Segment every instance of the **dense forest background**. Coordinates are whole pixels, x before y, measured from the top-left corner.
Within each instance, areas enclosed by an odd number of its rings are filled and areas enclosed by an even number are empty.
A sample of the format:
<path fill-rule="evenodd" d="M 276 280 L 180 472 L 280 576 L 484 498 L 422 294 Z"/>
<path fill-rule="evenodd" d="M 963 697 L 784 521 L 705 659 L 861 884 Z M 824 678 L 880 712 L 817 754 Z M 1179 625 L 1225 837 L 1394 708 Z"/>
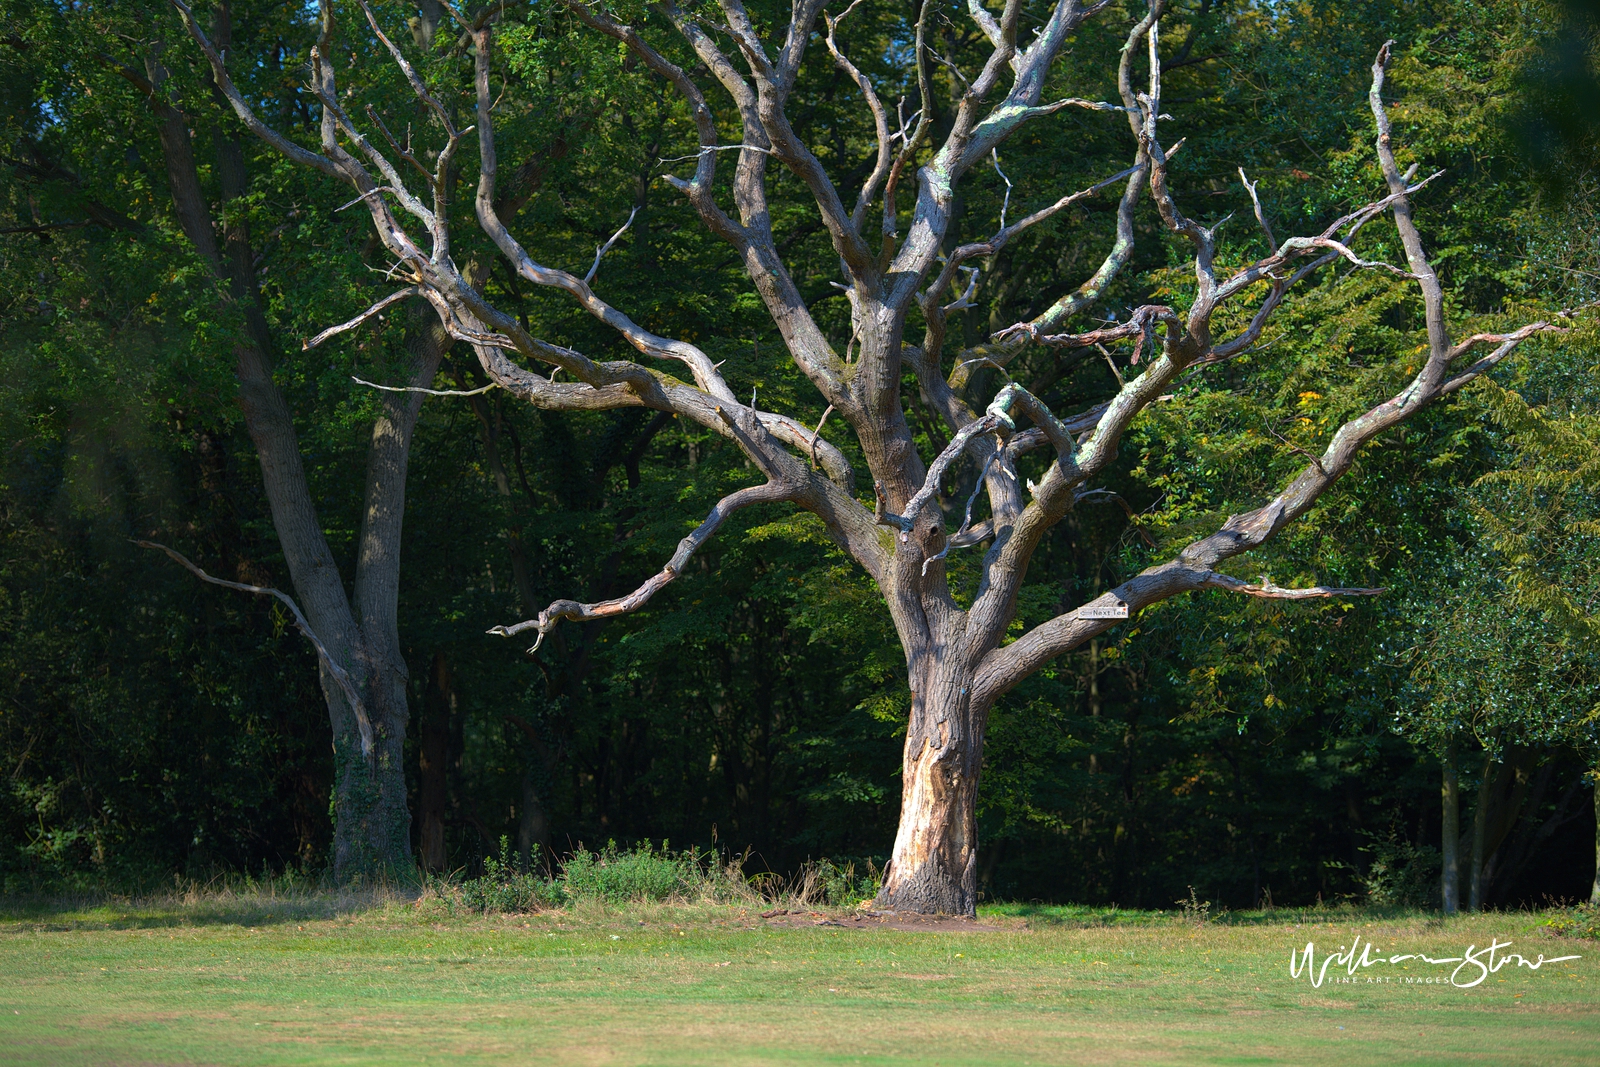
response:
<path fill-rule="evenodd" d="M 1595 870 L 1594 777 L 1600 758 L 1599 334 L 1581 311 L 1570 334 L 1530 342 L 1494 374 L 1377 443 L 1307 519 L 1258 556 L 1262 573 L 1389 589 L 1374 599 L 1293 603 L 1207 594 L 1160 604 L 1005 697 L 992 716 L 980 796 L 980 886 L 987 896 L 1168 907 L 1188 890 L 1233 907 L 1354 899 L 1437 905 L 1442 759 L 1460 768 L 1464 829 L 1484 810 L 1486 903 L 1502 906 L 1588 896 Z M 230 124 L 174 14 L 161 3 L 0 3 L 0 872 L 5 892 L 73 885 L 133 887 L 223 871 L 322 870 L 328 862 L 332 753 L 314 655 L 276 603 L 207 586 L 129 538 L 163 540 L 222 577 L 289 588 L 224 351 L 240 324 L 175 222 L 151 99 L 130 76 L 159 58 L 210 183 Z M 751 867 L 786 871 L 811 858 L 881 862 L 894 836 L 907 697 L 902 657 L 881 601 L 813 523 L 756 507 L 736 516 L 678 581 L 636 617 L 561 627 L 534 655 L 483 633 L 560 597 L 605 598 L 633 588 L 746 472 L 734 447 L 650 412 L 552 415 L 491 393 L 428 399 L 412 446 L 399 625 L 409 667 L 414 830 L 426 809 L 445 821 L 448 867 L 474 870 L 503 837 L 553 854 L 609 841 L 750 850 Z M 1165 105 L 1187 142 L 1174 171 L 1187 211 L 1227 225 L 1231 254 L 1260 243 L 1237 168 L 1250 174 L 1279 233 L 1306 232 L 1377 189 L 1365 95 L 1377 46 L 1398 41 L 1389 87 L 1407 159 L 1444 172 L 1418 199 L 1421 227 L 1462 320 L 1497 326 L 1600 296 L 1600 117 L 1594 5 L 1451 0 L 1184 0 L 1168 18 Z M 682 111 L 649 75 L 544 3 L 512 9 L 503 35 L 518 137 L 539 147 L 515 230 L 538 256 L 579 270 L 634 207 L 638 215 L 599 273 L 608 300 L 714 354 L 732 385 L 815 426 L 819 415 L 738 268 L 660 176 L 693 143 Z M 1216 517 L 1251 504 L 1416 349 L 1420 315 L 1413 295 L 1370 273 L 1303 290 L 1269 328 L 1246 376 L 1224 370 L 1141 416 L 1108 485 L 1121 499 L 1081 506 L 1036 557 L 1024 613 L 1031 622 L 1109 586 Z M 227 203 L 257 237 L 256 276 L 275 331 L 302 340 L 372 303 L 386 263 L 340 189 L 249 144 L 251 187 Z M 347 574 L 360 519 L 373 391 L 397 359 L 405 313 L 317 349 L 278 354 L 322 520 Z M 969 344 L 1040 311 L 1104 252 L 1114 205 L 1102 198 L 1037 228 L 990 263 L 960 329 Z M 1125 168 L 1133 146 L 1118 116 L 1068 111 L 1006 149 L 1015 212 Z M 302 3 L 236 2 L 232 63 L 282 128 L 314 125 L 299 68 L 313 31 Z M 865 172 L 869 134 L 852 88 L 819 47 L 805 65 L 799 131 L 837 173 Z M 819 315 L 848 330 L 825 234 L 792 181 L 780 227 Z M 1077 39 L 1060 75 L 1066 92 L 1107 99 L 1133 7 L 1116 0 Z M 492 271 L 486 285 L 549 334 L 598 357 L 618 342 L 573 308 Z M 1129 308 L 1184 282 L 1182 255 L 1143 207 L 1140 252 L 1104 305 Z M 862 7 L 854 54 L 889 85 L 914 5 Z M 1104 397 L 1115 370 L 1089 359 L 1038 371 L 1029 387 L 1066 413 Z M 993 168 L 962 190 L 959 231 L 992 230 L 1007 188 Z M 977 33 L 955 4 L 938 24 L 942 52 L 958 67 Z M 482 385 L 473 357 L 460 346 L 445 357 L 439 388 Z M 441 65 L 463 61 L 444 32 L 429 49 Z M 924 412 L 925 455 L 945 443 Z M 400 26 L 416 7 L 376 5 Z M 376 59 L 365 89 L 387 92 Z"/>

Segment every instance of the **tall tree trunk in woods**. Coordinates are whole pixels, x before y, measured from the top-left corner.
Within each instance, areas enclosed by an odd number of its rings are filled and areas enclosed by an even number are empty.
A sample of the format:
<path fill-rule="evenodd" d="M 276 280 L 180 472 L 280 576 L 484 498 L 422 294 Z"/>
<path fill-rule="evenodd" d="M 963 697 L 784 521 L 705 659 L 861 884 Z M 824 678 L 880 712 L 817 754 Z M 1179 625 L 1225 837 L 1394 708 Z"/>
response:
<path fill-rule="evenodd" d="M 1492 759 L 1485 758 L 1475 800 L 1471 837 L 1468 911 L 1475 914 L 1482 909 L 1484 892 L 1483 877 L 1485 863 L 1490 809 L 1494 799 L 1496 766 Z"/>
<path fill-rule="evenodd" d="M 263 124 L 183 0 L 173 0 L 241 121 L 280 153 L 353 189 L 389 254 L 407 270 L 408 292 L 422 291 L 453 338 L 470 342 L 486 375 L 516 397 L 551 412 L 643 407 L 687 419 L 738 447 L 762 480 L 723 497 L 652 578 L 625 596 L 591 603 L 559 599 L 528 620 L 490 630 L 506 637 L 537 630 L 534 651 L 562 620 L 598 620 L 638 610 L 686 571 L 688 561 L 735 511 L 783 503 L 816 515 L 832 540 L 876 582 L 903 645 L 911 700 L 903 764 L 901 820 L 878 901 L 885 908 L 972 915 L 976 902 L 976 802 L 987 717 L 996 700 L 1058 656 L 1078 648 L 1150 604 L 1205 588 L 1279 600 L 1369 594 L 1382 590 L 1254 584 L 1218 569 L 1303 516 L 1352 465 L 1363 445 L 1491 369 L 1529 336 L 1563 327 L 1547 322 L 1452 341 L 1443 292 L 1412 218 L 1413 175 L 1397 166 L 1382 94 L 1390 47 L 1379 50 L 1369 95 L 1386 195 L 1331 221 L 1319 234 L 1278 243 L 1247 179 L 1269 256 L 1219 271 L 1215 234 L 1178 208 L 1161 133 L 1160 0 L 1129 29 L 1116 66 L 1119 103 L 1043 98 L 1055 64 L 1084 21 L 1112 7 L 1060 0 L 1032 14 L 1021 33 L 1022 4 L 968 9 L 990 56 L 973 78 L 951 81 L 948 106 L 933 95 L 937 56 L 926 43 L 934 4 L 917 6 L 900 77 L 917 88 L 902 129 L 837 35 L 849 12 L 823 17 L 823 0 L 798 0 L 765 40 L 739 0 L 725 0 L 713 27 L 701 11 L 670 4 L 638 27 L 585 0 L 558 0 L 581 26 L 612 39 L 687 107 L 698 143 L 692 177 L 666 176 L 708 229 L 731 246 L 798 370 L 816 391 L 817 426 L 741 399 L 703 348 L 647 330 L 599 294 L 604 244 L 584 276 L 536 262 L 507 226 L 516 205 L 499 183 L 496 98 L 515 72 L 496 69 L 494 4 L 464 22 L 474 59 L 475 122 L 459 126 L 454 94 L 441 100 L 365 3 L 360 13 L 429 112 L 435 167 L 414 189 L 334 83 L 338 56 L 324 48 L 314 69 L 323 132 L 315 152 Z M 1185 379 L 1250 350 L 1295 283 L 1340 260 L 1397 275 L 1421 291 L 1427 354 L 1404 389 L 1334 429 L 1318 454 L 1276 495 L 1108 592 L 1010 638 L 1029 561 L 1046 536 L 1110 471 L 1132 420 Z M 958 186 L 1024 127 L 1075 106 L 1128 127 L 1132 166 L 1008 223 L 980 242 L 951 241 Z M 1044 311 L 965 352 L 946 346 L 948 314 L 973 306 L 981 267 L 1021 234 L 1083 200 L 1117 188 L 1114 238 L 1088 279 L 1058 298 L 1035 294 Z M 640 356 L 603 362 L 532 332 L 455 267 L 448 186 L 462 138 L 477 140 L 476 221 L 520 282 L 563 293 Z M 863 102 L 878 150 L 853 207 L 792 125 L 786 111 L 813 39 Z M 1060 332 L 1097 304 L 1134 253 L 1134 209 L 1148 194 L 1167 234 L 1190 245 L 1196 286 L 1188 308 L 1143 305 L 1122 322 L 1081 333 Z M 807 191 L 837 258 L 850 316 L 848 332 L 829 337 L 786 266 L 768 190 L 769 170 L 782 167 Z M 1121 345 L 1131 372 L 1098 404 L 1065 420 L 1009 376 L 998 392 L 972 366 L 1013 367 L 1024 355 L 1056 369 L 1100 345 Z M 1382 215 L 1392 217 L 1407 259 L 1405 269 L 1360 259 L 1345 242 Z M 950 432 L 935 456 L 919 453 L 902 397 L 913 380 L 922 406 Z M 945 561 L 951 550 L 987 544 L 967 607 L 951 589 Z M 823 424 L 854 436 L 873 488 L 863 500 L 846 453 L 821 435 Z M 947 501 L 960 525 L 947 529 L 944 498 L 967 465 L 977 472 L 968 505 Z M 669 34 L 695 52 L 695 66 L 681 68 L 649 40 Z M 736 111 L 740 141 L 724 145 L 711 100 Z M 1019 475 L 1019 459 L 1043 449 L 1038 485 Z M 716 180 L 724 151 L 734 152 L 732 182 Z M 925 326 L 920 345 L 906 342 L 913 313 Z M 973 519 L 978 496 L 986 495 L 988 517 Z"/>
<path fill-rule="evenodd" d="M 356 626 L 350 640 L 355 656 L 366 664 L 370 711 L 377 748 L 372 759 L 359 759 L 359 745 L 338 752 L 339 734 L 335 733 L 336 755 L 341 756 L 335 780 L 335 870 L 345 872 L 384 869 L 404 870 L 411 866 L 410 825 L 403 760 L 404 739 L 409 715 L 407 696 L 408 672 L 398 635 L 398 600 L 406 481 L 412 437 L 425 397 L 418 392 L 382 392 L 377 396 L 380 412 L 371 431 L 361 527 L 358 537 L 352 604 Z M 402 381 L 424 388 L 434 380 L 448 340 L 423 307 L 411 306 Z"/>
<path fill-rule="evenodd" d="M 1459 781 L 1453 748 L 1442 760 L 1442 822 L 1441 845 L 1442 865 L 1441 880 L 1442 910 L 1445 915 L 1456 915 L 1459 910 L 1459 864 L 1460 812 Z"/>
<path fill-rule="evenodd" d="M 521 732 L 524 738 L 523 773 L 520 785 L 517 844 L 519 856 L 525 869 L 532 868 L 537 855 L 545 864 L 549 861 L 550 832 L 549 817 L 539 792 L 539 768 L 543 769 L 545 778 L 553 778 L 556 766 L 556 755 L 547 745 L 539 729 L 527 719 L 513 713 L 507 713 L 504 718 L 507 725 Z"/>
<path fill-rule="evenodd" d="M 531 869 L 535 862 L 548 857 L 549 839 L 549 820 L 539 795 L 533 767 L 525 761 L 524 771 L 521 783 L 517 844 L 518 854 L 524 869 Z"/>
<path fill-rule="evenodd" d="M 249 174 L 237 127 L 228 120 L 213 135 L 224 225 L 216 224 L 197 168 L 189 118 L 170 100 L 168 72 L 153 55 L 143 75 L 126 67 L 118 71 L 144 92 L 156 117 L 171 199 L 182 230 L 225 288 L 225 298 L 240 306 L 248 331 L 234 342 L 234 366 L 246 428 L 257 452 L 274 527 L 301 609 L 328 658 L 319 666 L 335 753 L 333 871 L 340 881 L 380 871 L 406 871 L 411 867 L 410 822 L 402 757 L 407 719 L 406 666 L 398 640 L 397 607 L 405 485 L 411 440 L 423 397 L 417 393 L 380 393 L 368 450 L 366 479 L 352 594 L 348 594 L 325 538 L 307 481 L 292 412 L 271 373 L 276 342 L 262 308 L 244 210 L 228 210 L 249 193 Z M 434 316 L 413 314 L 403 375 L 408 386 L 430 385 L 449 338 Z M 225 49 L 231 36 L 229 4 L 216 7 L 212 32 Z M 328 662 L 342 666 L 360 706 L 356 708 Z M 187 101 L 192 116 L 206 115 L 207 102 Z"/>
<path fill-rule="evenodd" d="M 1600 767 L 1596 767 L 1591 773 L 1594 780 L 1593 801 L 1596 827 L 1595 832 L 1595 875 L 1589 903 L 1600 906 Z"/>
<path fill-rule="evenodd" d="M 448 869 L 446 830 L 448 803 L 448 767 L 454 698 L 451 691 L 448 660 L 441 650 L 435 653 L 419 728 L 418 851 L 420 864 L 425 871 L 438 872 Z"/>

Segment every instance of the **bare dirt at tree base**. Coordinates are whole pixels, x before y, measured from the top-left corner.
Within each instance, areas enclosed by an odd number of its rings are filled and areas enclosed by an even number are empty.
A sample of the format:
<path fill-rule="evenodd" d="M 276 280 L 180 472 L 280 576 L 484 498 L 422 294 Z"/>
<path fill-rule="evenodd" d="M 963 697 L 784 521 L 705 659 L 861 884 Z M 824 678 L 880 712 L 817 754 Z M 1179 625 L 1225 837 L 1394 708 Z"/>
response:
<path fill-rule="evenodd" d="M 999 932 L 1012 928 L 1012 924 L 1001 925 L 958 916 L 862 910 L 843 914 L 831 914 L 810 910 L 776 909 L 759 915 L 767 924 L 798 928 L 809 926 L 939 932 Z"/>

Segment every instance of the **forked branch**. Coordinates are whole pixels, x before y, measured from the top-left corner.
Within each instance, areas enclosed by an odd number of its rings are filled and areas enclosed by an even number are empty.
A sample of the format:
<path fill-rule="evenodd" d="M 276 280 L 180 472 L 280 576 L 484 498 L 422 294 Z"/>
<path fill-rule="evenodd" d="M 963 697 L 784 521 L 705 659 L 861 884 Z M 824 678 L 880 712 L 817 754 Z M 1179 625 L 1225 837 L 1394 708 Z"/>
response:
<path fill-rule="evenodd" d="M 921 300 L 925 313 L 929 312 L 952 284 L 958 270 L 971 259 L 995 254 L 1008 245 L 1013 238 L 1029 228 L 1047 220 L 1073 204 L 1096 194 L 1109 186 L 1125 180 L 1138 170 L 1135 165 L 1093 185 L 1062 197 L 1052 204 L 1038 210 L 1008 226 L 1004 226 L 986 241 L 959 246 L 948 257 L 938 277 L 924 294 Z"/>
<path fill-rule="evenodd" d="M 1377 595 L 1382 589 L 1321 586 L 1289 590 L 1264 579 L 1255 585 L 1217 572 L 1219 563 L 1261 546 L 1279 530 L 1304 515 L 1330 486 L 1351 468 L 1360 449 L 1370 440 L 1492 368 L 1525 339 L 1567 327 L 1542 320 L 1503 334 L 1479 334 L 1453 346 L 1445 320 L 1443 293 L 1411 217 L 1409 195 L 1423 184 L 1411 185 L 1394 162 L 1388 118 L 1380 96 L 1390 49 L 1386 44 L 1374 65 L 1370 101 L 1379 132 L 1377 149 L 1390 194 L 1340 218 L 1318 238 L 1288 240 L 1270 256 L 1218 286 L 1212 273 L 1212 232 L 1184 218 L 1167 191 L 1160 147 L 1154 141 L 1154 124 L 1147 115 L 1144 140 L 1154 162 L 1150 186 L 1170 230 L 1188 236 L 1195 246 L 1199 290 L 1182 337 L 1169 324 L 1166 352 L 1142 375 L 1122 388 L 1082 452 L 1081 472 L 1090 473 L 1107 457 L 1104 447 L 1177 371 L 1238 350 L 1241 338 L 1222 346 L 1210 342 L 1210 317 L 1219 303 L 1260 277 L 1272 280 L 1272 290 L 1245 335 L 1253 337 L 1291 283 L 1337 256 L 1357 259 L 1334 234 L 1354 230 L 1386 210 L 1394 215 L 1407 254 L 1407 271 L 1396 271 L 1421 288 L 1428 336 L 1428 357 L 1405 389 L 1339 427 L 1326 447 L 1267 505 L 1229 519 L 1217 532 L 1191 543 L 1169 562 L 1152 566 L 1108 594 L 1135 610 L 1179 594 L 1204 588 L 1219 588 L 1247 595 L 1278 599 Z M 974 688 L 975 698 L 993 699 L 1061 652 L 1074 647 L 1113 624 L 1098 613 L 1074 610 L 1040 625 L 1011 644 L 985 653 Z M 1275 267 L 1318 249 L 1324 254 L 1286 280 L 1273 273 Z M 1479 344 L 1497 344 L 1490 354 L 1450 377 L 1451 364 Z M 1152 113 L 1159 104 L 1159 72 L 1152 34 L 1152 79 L 1145 103 Z M 1089 335 L 1060 337 L 1058 343 L 1082 343 Z M 1132 322 L 1113 328 L 1131 335 Z M 1036 509 L 1031 504 L 1022 526 Z"/>
<path fill-rule="evenodd" d="M 380 314 L 390 306 L 408 297 L 421 295 L 422 291 L 418 286 L 410 286 L 380 300 L 355 317 L 341 324 L 325 329 L 304 343 L 301 350 L 308 350 L 318 346 L 329 338 L 356 328 L 363 323 Z"/>

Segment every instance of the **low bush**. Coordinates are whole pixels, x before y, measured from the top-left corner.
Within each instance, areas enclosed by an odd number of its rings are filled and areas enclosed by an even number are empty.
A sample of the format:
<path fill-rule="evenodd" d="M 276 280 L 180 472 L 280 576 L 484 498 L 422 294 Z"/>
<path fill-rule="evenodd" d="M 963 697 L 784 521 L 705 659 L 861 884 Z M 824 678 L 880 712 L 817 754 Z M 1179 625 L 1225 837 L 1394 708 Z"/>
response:
<path fill-rule="evenodd" d="M 619 852 L 613 842 L 597 854 L 581 848 L 563 865 L 559 883 L 566 897 L 576 900 L 595 900 L 613 904 L 637 901 L 660 901 L 694 895 L 705 886 L 706 879 L 701 856 L 695 851 L 674 854 L 664 846 L 658 853 L 650 845 Z"/>
<path fill-rule="evenodd" d="M 1441 856 L 1437 849 L 1429 845 L 1416 845 L 1402 837 L 1396 827 L 1391 826 L 1385 834 L 1367 833 L 1369 843 L 1361 849 L 1373 858 L 1365 873 L 1357 875 L 1366 891 L 1367 903 L 1378 906 L 1417 908 L 1438 908 L 1440 901 L 1440 886 Z"/>
<path fill-rule="evenodd" d="M 525 867 L 512 852 L 507 838 L 501 837 L 499 857 L 485 857 L 483 876 L 458 882 L 447 878 L 432 878 L 429 889 L 453 905 L 486 912 L 522 912 L 586 901 L 614 904 L 669 901 L 740 902 L 760 899 L 743 877 L 739 859 L 722 860 L 719 856 L 694 849 L 673 853 L 664 841 L 659 851 L 649 844 L 621 851 L 613 841 L 596 854 L 581 847 L 561 865 L 554 878 L 539 873 L 537 850 Z"/>
<path fill-rule="evenodd" d="M 875 864 L 837 863 L 826 858 L 806 863 L 791 879 L 769 872 L 746 877 L 742 867 L 748 856 L 726 857 L 692 848 L 675 852 L 663 841 L 659 849 L 648 843 L 622 851 L 613 840 L 596 853 L 579 846 L 552 878 L 539 873 L 538 852 L 526 867 L 512 851 L 508 839 L 501 837 L 499 857 L 485 857 L 483 876 L 462 881 L 436 876 L 429 879 L 428 889 L 451 906 L 486 912 L 524 912 L 586 901 L 614 905 L 642 902 L 784 904 L 808 907 L 818 905 L 849 908 L 875 897 L 882 877 Z"/>
<path fill-rule="evenodd" d="M 1600 907 L 1591 902 L 1552 910 L 1540 925 L 1542 929 L 1552 936 L 1600 940 Z"/>
<path fill-rule="evenodd" d="M 537 873 L 538 845 L 534 846 L 529 865 L 524 868 L 519 858 L 512 854 L 508 837 L 501 836 L 499 857 L 485 856 L 483 876 L 452 885 L 446 881 L 436 880 L 430 884 L 441 896 L 473 910 L 487 912 L 517 912 L 532 911 L 562 903 L 558 884 Z"/>

